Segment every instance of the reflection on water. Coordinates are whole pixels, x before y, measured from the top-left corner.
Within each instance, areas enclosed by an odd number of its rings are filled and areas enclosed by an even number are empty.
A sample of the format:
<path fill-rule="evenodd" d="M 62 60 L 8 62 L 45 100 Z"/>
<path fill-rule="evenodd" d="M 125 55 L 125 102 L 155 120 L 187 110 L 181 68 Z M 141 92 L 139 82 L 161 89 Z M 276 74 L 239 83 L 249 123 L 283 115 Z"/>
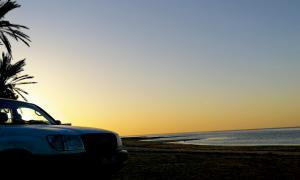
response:
<path fill-rule="evenodd" d="M 203 132 L 183 133 L 164 134 L 148 135 L 145 137 L 161 137 L 153 140 L 172 141 L 176 141 L 180 143 L 194 144 L 203 145 L 241 145 L 245 146 L 252 145 L 300 145 L 300 127 L 295 127 L 291 128 L 282 128 L 262 129 L 244 130 L 222 131 Z"/>

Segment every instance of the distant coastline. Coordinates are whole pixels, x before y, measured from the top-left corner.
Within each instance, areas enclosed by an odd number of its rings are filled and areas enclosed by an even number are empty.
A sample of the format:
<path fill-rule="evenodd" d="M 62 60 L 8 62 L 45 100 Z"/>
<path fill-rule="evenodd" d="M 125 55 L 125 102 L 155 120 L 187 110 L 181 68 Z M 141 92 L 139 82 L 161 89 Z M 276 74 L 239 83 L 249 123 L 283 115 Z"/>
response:
<path fill-rule="evenodd" d="M 203 145 L 208 145 L 231 146 L 300 146 L 300 126 L 295 127 L 280 127 L 272 128 L 250 129 L 231 130 L 219 131 L 190 132 L 184 133 L 177 133 L 155 134 L 146 135 L 128 136 L 124 136 L 121 138 L 134 138 L 141 141 L 151 141 L 172 142 L 184 144 Z"/>

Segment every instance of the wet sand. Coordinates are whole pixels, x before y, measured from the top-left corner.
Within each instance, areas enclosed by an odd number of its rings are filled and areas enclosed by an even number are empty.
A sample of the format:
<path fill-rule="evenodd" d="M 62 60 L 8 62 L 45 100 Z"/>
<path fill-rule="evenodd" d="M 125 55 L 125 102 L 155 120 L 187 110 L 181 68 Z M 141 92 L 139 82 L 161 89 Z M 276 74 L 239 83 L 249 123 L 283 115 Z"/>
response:
<path fill-rule="evenodd" d="M 127 166 L 113 175 L 113 179 L 131 180 L 140 179 L 138 180 L 163 179 L 210 179 L 300 179 L 300 146 L 213 146 L 178 144 L 175 142 L 149 141 L 141 141 L 147 139 L 141 138 L 122 138 L 123 146 L 129 153 L 129 157 Z"/>

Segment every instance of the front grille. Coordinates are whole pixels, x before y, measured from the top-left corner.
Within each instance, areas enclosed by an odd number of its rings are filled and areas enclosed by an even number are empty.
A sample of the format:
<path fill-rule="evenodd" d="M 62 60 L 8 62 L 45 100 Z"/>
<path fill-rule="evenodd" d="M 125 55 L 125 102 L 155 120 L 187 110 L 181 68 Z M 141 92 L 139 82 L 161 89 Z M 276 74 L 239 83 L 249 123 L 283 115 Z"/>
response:
<path fill-rule="evenodd" d="M 89 133 L 91 134 L 86 134 L 80 135 L 81 138 L 83 142 L 85 149 L 87 153 L 92 153 L 115 152 L 117 149 L 117 140 L 115 135 L 111 133 Z"/>

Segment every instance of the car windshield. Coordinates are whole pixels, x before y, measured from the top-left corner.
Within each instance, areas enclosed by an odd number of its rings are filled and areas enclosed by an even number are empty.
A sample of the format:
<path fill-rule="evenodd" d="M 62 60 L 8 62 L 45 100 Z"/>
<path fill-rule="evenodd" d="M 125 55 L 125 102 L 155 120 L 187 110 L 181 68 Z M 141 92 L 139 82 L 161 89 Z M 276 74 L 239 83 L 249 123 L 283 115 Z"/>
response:
<path fill-rule="evenodd" d="M 6 124 L 4 125 L 15 124 L 55 124 L 54 120 L 45 112 L 40 108 L 32 104 L 21 102 L 5 100 L 0 100 L 0 124 Z"/>

